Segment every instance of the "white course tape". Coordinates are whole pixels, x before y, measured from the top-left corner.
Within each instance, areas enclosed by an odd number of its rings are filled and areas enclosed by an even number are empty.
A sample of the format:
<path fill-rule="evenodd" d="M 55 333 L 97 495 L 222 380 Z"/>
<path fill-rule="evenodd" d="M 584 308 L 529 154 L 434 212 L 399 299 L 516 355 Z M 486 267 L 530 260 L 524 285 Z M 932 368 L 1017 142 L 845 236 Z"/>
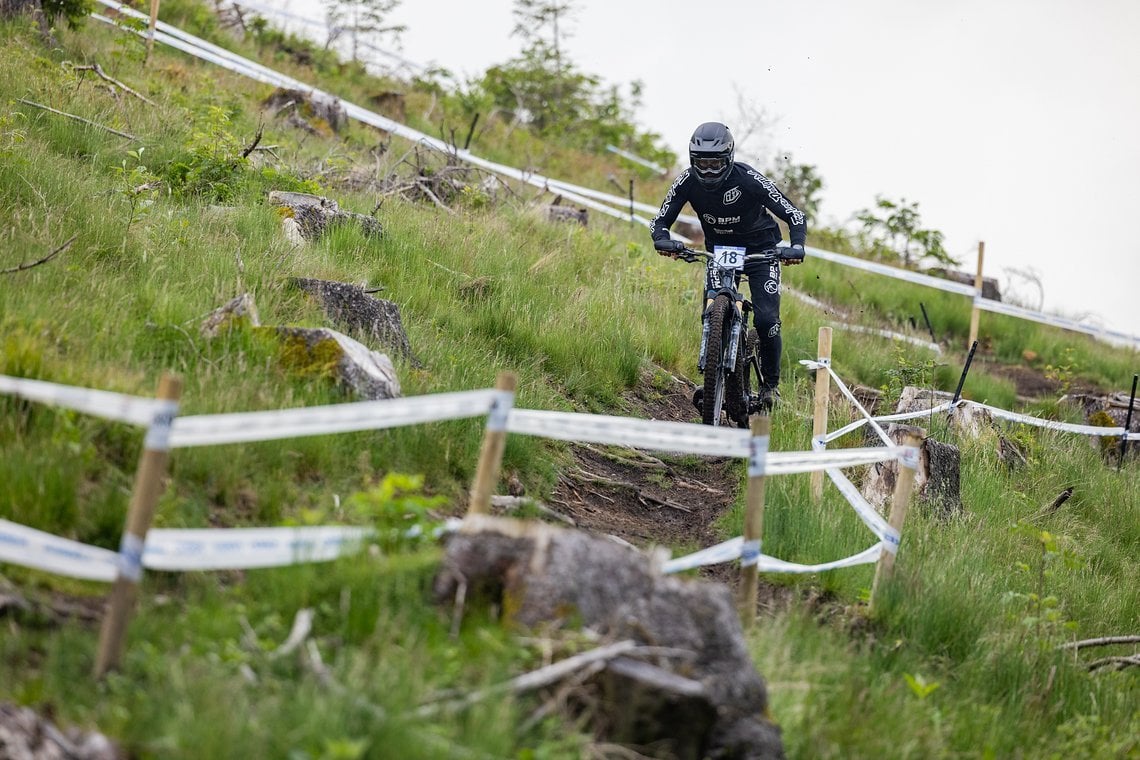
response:
<path fill-rule="evenodd" d="M 812 256 L 849 267 L 878 274 L 945 291 L 964 295 L 972 298 L 976 292 L 975 287 L 907 270 L 900 269 L 854 257 L 806 246 L 806 251 Z"/>
<path fill-rule="evenodd" d="M 893 554 L 896 553 L 901 539 L 899 532 L 890 525 L 866 500 L 858 490 L 844 474 L 837 469 L 830 469 L 826 472 L 837 488 L 867 527 L 878 537 L 887 550 Z"/>
<path fill-rule="evenodd" d="M 153 529 L 148 534 L 142 564 L 150 570 L 176 571 L 265 568 L 334 560 L 344 554 L 356 552 L 375 531 L 368 528 L 349 526 L 318 526 L 310 527 L 211 529 Z"/>
<path fill-rule="evenodd" d="M 493 396 L 486 427 L 487 431 L 500 432 L 506 430 L 509 416 L 514 404 L 515 394 L 509 391 L 496 390 Z"/>
<path fill-rule="evenodd" d="M 140 397 L 105 391 L 68 386 L 49 382 L 0 375 L 0 392 L 15 395 L 30 400 L 66 408 L 107 419 L 148 427 L 154 420 L 156 413 L 167 408 L 167 403 L 153 398 Z"/>
<path fill-rule="evenodd" d="M 1140 337 L 1116 331 L 1085 324 L 1063 317 L 1027 309 L 1009 304 L 976 296 L 973 302 L 975 307 L 989 312 L 998 313 L 1090 335 L 1105 341 L 1135 348 L 1140 346 Z"/>
<path fill-rule="evenodd" d="M 962 402 L 985 410 L 993 416 L 1010 421 L 1027 424 L 1058 431 L 1069 432 L 1092 436 L 1121 437 L 1126 433 L 1123 427 L 1100 427 L 1096 426 L 1070 423 L 1065 423 L 1013 412 L 994 407 L 981 403 L 969 401 Z"/>
<path fill-rule="evenodd" d="M 127 580 L 137 583 L 141 580 L 143 567 L 142 562 L 144 551 L 144 541 L 139 537 L 130 533 L 124 533 L 121 538 L 119 553 L 116 559 L 118 575 Z"/>
<path fill-rule="evenodd" d="M 1140 432 L 1129 432 L 1124 435 L 1125 440 L 1130 441 L 1140 441 Z"/>
<path fill-rule="evenodd" d="M 665 421 L 644 420 L 614 416 L 547 411 L 513 409 L 509 417 L 508 428 L 509 432 L 581 443 L 597 443 L 629 446 L 670 452 L 743 458 L 748 456 L 750 435 L 747 430 Z"/>
<path fill-rule="evenodd" d="M 769 452 L 770 437 L 766 435 L 750 437 L 750 450 L 748 464 L 748 477 L 761 477 L 765 475 L 767 469 L 766 465 Z"/>
<path fill-rule="evenodd" d="M 110 582 L 115 581 L 118 571 L 118 554 L 111 550 L 87 545 L 0 519 L 0 561 L 19 565 L 77 579 Z"/>
<path fill-rule="evenodd" d="M 942 348 L 936 343 L 893 331 L 868 327 L 859 325 L 831 321 L 829 325 L 836 328 L 851 332 L 874 335 L 908 343 L 930 350 L 936 354 L 942 354 Z"/>
<path fill-rule="evenodd" d="M 489 412 L 496 391 L 489 389 L 461 392 L 433 394 L 405 398 L 256 412 L 187 416 L 176 418 L 169 445 L 175 448 L 227 443 L 261 441 L 302 436 L 390 428 L 435 421 L 480 416 Z"/>
<path fill-rule="evenodd" d="M 178 412 L 179 405 L 177 401 L 169 400 L 161 400 L 159 404 L 144 440 L 144 449 L 154 451 L 168 451 L 170 447 L 170 437 L 174 421 Z"/>
<path fill-rule="evenodd" d="M 758 572 L 802 574 L 820 572 L 876 562 L 882 551 L 883 544 L 879 543 L 855 555 L 835 561 L 813 565 L 806 565 L 788 562 L 761 553 L 755 562 Z M 670 574 L 703 566 L 723 563 L 742 558 L 745 545 L 743 537 L 738 537 L 687 556 L 670 560 L 663 565 L 663 573 Z"/>
<path fill-rule="evenodd" d="M 741 544 L 740 552 L 741 566 L 746 567 L 753 566 L 758 564 L 762 555 L 761 552 L 761 539 L 756 539 L 751 541 L 745 541 Z"/>

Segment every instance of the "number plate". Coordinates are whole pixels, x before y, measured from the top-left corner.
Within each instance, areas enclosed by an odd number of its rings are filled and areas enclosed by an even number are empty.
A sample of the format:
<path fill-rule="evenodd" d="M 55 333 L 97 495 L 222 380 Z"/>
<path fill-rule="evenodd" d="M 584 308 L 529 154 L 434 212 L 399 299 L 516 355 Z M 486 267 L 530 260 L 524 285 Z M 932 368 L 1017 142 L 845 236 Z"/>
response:
<path fill-rule="evenodd" d="M 720 269 L 739 270 L 743 268 L 746 248 L 733 246 L 714 246 L 712 264 Z"/>

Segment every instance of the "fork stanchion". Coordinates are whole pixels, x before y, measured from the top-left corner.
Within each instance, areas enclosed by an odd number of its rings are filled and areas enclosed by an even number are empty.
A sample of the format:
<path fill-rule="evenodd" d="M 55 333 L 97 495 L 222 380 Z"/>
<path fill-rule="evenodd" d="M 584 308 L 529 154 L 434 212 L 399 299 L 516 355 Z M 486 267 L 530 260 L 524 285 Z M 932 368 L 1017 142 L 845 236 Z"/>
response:
<path fill-rule="evenodd" d="M 816 369 L 816 378 L 813 427 L 813 440 L 827 432 L 830 380 L 829 372 L 824 368 Z M 832 328 L 824 326 L 819 328 L 818 335 L 818 361 L 830 364 L 832 349 Z M 813 501 L 818 502 L 822 498 L 824 475 L 823 471 L 816 471 L 811 474 L 811 493 Z"/>
<path fill-rule="evenodd" d="M 918 427 L 902 425 L 905 451 L 898 461 L 898 471 L 888 523 L 901 535 L 909 505 L 919 459 L 919 447 L 926 434 L 925 430 Z M 870 607 L 872 611 L 876 608 L 880 586 L 889 580 L 893 573 L 895 555 L 886 549 L 885 545 L 878 561 L 872 587 Z"/>
<path fill-rule="evenodd" d="M 176 375 L 164 374 L 160 380 L 157 398 L 169 403 L 157 412 L 148 431 L 138 466 L 118 558 L 118 572 L 103 616 L 94 672 L 95 678 L 101 678 L 109 671 L 118 668 L 125 648 L 126 631 L 135 603 L 142 574 L 142 557 L 146 536 L 152 521 L 156 505 L 163 489 L 163 481 L 169 457 L 169 436 L 182 388 L 182 382 Z"/>
<path fill-rule="evenodd" d="M 765 483 L 766 461 L 769 447 L 770 417 L 766 415 L 753 415 L 750 421 L 752 437 L 750 441 L 750 455 L 748 469 L 749 477 L 746 494 L 746 510 L 743 534 L 744 542 L 742 553 L 741 575 L 742 580 L 739 604 L 739 612 L 743 624 L 746 628 L 751 627 L 755 619 L 758 588 L 758 564 L 761 548 L 765 499 Z"/>
<path fill-rule="evenodd" d="M 468 514 L 489 514 L 492 491 L 498 481 L 506 440 L 506 425 L 507 417 L 513 405 L 514 394 L 517 386 L 517 376 L 512 372 L 501 372 L 497 377 L 495 388 L 499 392 L 492 406 L 488 419 L 474 482 L 471 491 Z"/>

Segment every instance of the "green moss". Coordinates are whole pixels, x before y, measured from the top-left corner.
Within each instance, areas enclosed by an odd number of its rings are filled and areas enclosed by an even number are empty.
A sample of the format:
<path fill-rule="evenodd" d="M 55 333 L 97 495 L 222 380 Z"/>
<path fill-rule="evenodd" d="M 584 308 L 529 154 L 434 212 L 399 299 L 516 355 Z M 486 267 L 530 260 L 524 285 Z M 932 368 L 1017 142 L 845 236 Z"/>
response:
<path fill-rule="evenodd" d="M 338 342 L 332 338 L 310 339 L 311 335 L 286 328 L 277 328 L 276 332 L 279 343 L 278 355 L 283 366 L 292 371 L 302 375 L 324 377 L 335 379 L 337 375 L 337 367 L 344 354 Z"/>

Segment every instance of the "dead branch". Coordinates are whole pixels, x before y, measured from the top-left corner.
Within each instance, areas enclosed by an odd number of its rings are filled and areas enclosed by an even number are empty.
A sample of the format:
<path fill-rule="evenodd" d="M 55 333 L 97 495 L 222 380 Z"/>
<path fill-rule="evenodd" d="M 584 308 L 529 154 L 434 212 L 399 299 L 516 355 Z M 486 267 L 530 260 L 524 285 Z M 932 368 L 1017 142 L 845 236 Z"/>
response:
<path fill-rule="evenodd" d="M 510 511 L 525 507 L 530 507 L 543 514 L 571 526 L 577 525 L 573 519 L 552 509 L 541 502 L 531 498 L 500 495 L 491 495 L 491 506 Z"/>
<path fill-rule="evenodd" d="M 633 449 L 625 449 L 636 455 L 636 459 L 627 457 L 595 447 L 589 444 L 581 444 L 585 449 L 619 464 L 635 467 L 658 470 L 669 470 L 668 465 L 658 458 L 643 454 Z"/>
<path fill-rule="evenodd" d="M 1072 649 L 1073 650 L 1079 650 L 1091 647 L 1106 646 L 1111 645 L 1140 643 L 1140 635 L 1123 635 L 1121 636 L 1114 636 L 1102 637 L 1071 642 L 1062 645 L 1056 648 L 1062 650 Z"/>
<path fill-rule="evenodd" d="M 66 250 L 72 245 L 79 235 L 75 234 L 63 244 L 46 256 L 34 262 L 26 264 L 22 264 L 16 267 L 0 270 L 0 274 L 9 274 L 30 269 L 41 264 L 45 263 Z"/>
<path fill-rule="evenodd" d="M 652 495 L 630 482 L 617 480 L 586 472 L 580 468 L 576 468 L 576 472 L 569 475 L 586 481 L 633 491 L 637 498 L 643 501 L 685 512 L 692 513 L 692 509 L 678 503 Z"/>
<path fill-rule="evenodd" d="M 1110 667 L 1114 670 L 1119 671 L 1131 666 L 1140 666 L 1140 653 L 1128 656 L 1115 656 L 1103 658 L 1091 662 L 1086 666 L 1089 672 L 1105 667 Z"/>
<path fill-rule="evenodd" d="M 247 158 L 256 149 L 262 138 L 264 129 L 263 125 L 259 124 L 255 135 L 250 145 L 244 149 L 241 155 L 242 158 Z"/>
<path fill-rule="evenodd" d="M 506 682 L 470 692 L 461 699 L 430 703 L 420 706 L 413 714 L 419 718 L 433 717 L 443 712 L 449 712 L 463 709 L 491 696 L 505 693 L 520 694 L 556 683 L 572 676 L 578 671 L 595 663 L 607 661 L 636 649 L 638 645 L 632 640 L 624 640 L 615 643 L 599 647 L 525 674 Z"/>
<path fill-rule="evenodd" d="M 417 181 L 416 186 L 437 206 L 448 213 L 454 215 L 456 212 L 452 209 L 446 206 L 436 195 L 426 183 Z"/>
<path fill-rule="evenodd" d="M 71 66 L 74 71 L 91 71 L 104 80 L 152 106 L 158 106 L 155 102 L 120 81 L 113 78 L 106 74 L 98 63 L 90 65 Z"/>
<path fill-rule="evenodd" d="M 312 621 L 315 613 L 312 608 L 303 608 L 297 611 L 290 633 L 285 641 L 269 655 L 274 658 L 287 655 L 294 651 L 305 641 L 312 629 Z"/>
<path fill-rule="evenodd" d="M 78 121 L 87 125 L 103 130 L 132 141 L 137 140 L 135 136 L 89 120 L 79 116 L 62 111 L 31 101 L 19 97 L 18 102 Z"/>
<path fill-rule="evenodd" d="M 1074 487 L 1070 486 L 1063 490 L 1045 510 L 1045 514 L 1051 514 L 1057 511 L 1072 495 Z"/>

